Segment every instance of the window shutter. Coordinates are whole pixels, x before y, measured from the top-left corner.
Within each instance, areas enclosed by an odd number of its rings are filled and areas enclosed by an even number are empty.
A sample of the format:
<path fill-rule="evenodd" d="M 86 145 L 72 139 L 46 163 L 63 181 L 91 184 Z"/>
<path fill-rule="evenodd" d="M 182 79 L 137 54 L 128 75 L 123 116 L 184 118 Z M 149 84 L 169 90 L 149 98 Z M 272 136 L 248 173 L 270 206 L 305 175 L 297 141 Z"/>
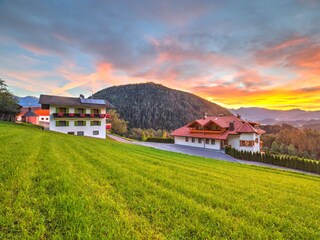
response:
<path fill-rule="evenodd" d="M 59 113 L 59 107 L 56 107 L 56 113 Z"/>
<path fill-rule="evenodd" d="M 59 126 L 59 121 L 56 121 L 56 125 L 55 123 L 56 127 Z"/>
<path fill-rule="evenodd" d="M 86 126 L 86 121 L 83 121 L 84 125 L 83 123 L 83 126 Z"/>
<path fill-rule="evenodd" d="M 90 109 L 90 113 L 93 114 L 94 113 L 94 109 Z"/>
<path fill-rule="evenodd" d="M 76 126 L 78 126 L 78 121 L 75 121 L 74 124 Z"/>
<path fill-rule="evenodd" d="M 93 126 L 93 121 L 90 121 L 90 126 Z"/>
<path fill-rule="evenodd" d="M 66 108 L 66 113 L 69 113 L 69 108 Z"/>
<path fill-rule="evenodd" d="M 101 126 L 101 121 L 98 121 L 98 126 Z"/>
<path fill-rule="evenodd" d="M 69 126 L 69 121 L 66 121 L 66 126 Z"/>

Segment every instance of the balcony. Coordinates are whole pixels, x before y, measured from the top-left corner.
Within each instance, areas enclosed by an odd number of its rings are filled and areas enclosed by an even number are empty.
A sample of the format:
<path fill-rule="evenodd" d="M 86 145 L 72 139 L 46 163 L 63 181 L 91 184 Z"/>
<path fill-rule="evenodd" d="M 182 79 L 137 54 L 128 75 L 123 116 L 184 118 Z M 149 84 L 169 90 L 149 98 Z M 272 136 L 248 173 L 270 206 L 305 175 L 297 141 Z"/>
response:
<path fill-rule="evenodd" d="M 88 118 L 98 119 L 105 118 L 109 119 L 112 117 L 108 114 L 92 114 L 76 113 L 53 113 L 53 117 L 56 118 Z"/>
<path fill-rule="evenodd" d="M 203 130 L 192 128 L 191 127 L 189 131 L 190 133 L 203 134 L 220 134 L 226 131 L 225 129 L 217 130 L 207 130 L 203 129 Z"/>

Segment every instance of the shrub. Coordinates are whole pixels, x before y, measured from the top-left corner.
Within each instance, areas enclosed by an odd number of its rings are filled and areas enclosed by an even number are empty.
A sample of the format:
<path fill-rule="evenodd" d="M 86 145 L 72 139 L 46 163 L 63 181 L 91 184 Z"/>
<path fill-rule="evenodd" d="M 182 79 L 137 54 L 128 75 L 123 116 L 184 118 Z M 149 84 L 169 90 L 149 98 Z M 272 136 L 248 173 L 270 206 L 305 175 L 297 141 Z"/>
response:
<path fill-rule="evenodd" d="M 147 137 L 146 142 L 150 142 L 165 143 L 174 143 L 174 139 L 172 138 L 159 138 L 153 137 L 155 138 L 148 138 Z"/>
<path fill-rule="evenodd" d="M 284 167 L 301 170 L 309 172 L 316 173 L 320 174 L 320 162 L 315 160 L 309 160 L 291 156 L 283 156 L 276 154 L 252 152 L 250 151 L 237 150 L 229 146 L 228 145 L 225 149 L 225 153 L 231 156 L 242 160 L 262 162 L 265 163 Z"/>

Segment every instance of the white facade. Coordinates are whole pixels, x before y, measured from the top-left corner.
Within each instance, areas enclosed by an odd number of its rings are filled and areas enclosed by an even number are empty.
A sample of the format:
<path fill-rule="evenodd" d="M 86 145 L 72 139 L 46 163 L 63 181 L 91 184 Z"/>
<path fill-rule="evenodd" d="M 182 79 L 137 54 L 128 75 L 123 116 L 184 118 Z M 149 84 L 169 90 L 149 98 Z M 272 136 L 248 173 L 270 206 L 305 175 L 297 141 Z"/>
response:
<path fill-rule="evenodd" d="M 106 119 L 104 118 L 87 118 L 89 117 L 81 118 L 72 118 L 68 117 L 64 118 L 65 117 L 54 118 L 53 114 L 56 113 L 56 108 L 59 107 L 67 107 L 68 109 L 68 113 L 75 113 L 75 108 L 73 107 L 61 106 L 51 106 L 50 104 L 50 117 L 49 130 L 67 134 L 86 136 L 98 138 L 106 138 Z M 57 126 L 56 122 L 58 121 L 66 121 L 68 122 L 68 126 Z M 80 107 L 85 109 L 85 114 L 91 114 L 91 109 L 98 109 L 96 108 L 90 108 Z M 83 126 L 76 126 L 75 122 L 77 121 L 85 121 L 85 125 Z M 100 125 L 98 126 L 91 126 L 91 121 L 100 121 Z M 100 114 L 106 114 L 106 109 L 104 108 L 99 108 L 100 110 Z"/>
<path fill-rule="evenodd" d="M 208 139 L 208 141 L 204 138 L 201 139 L 201 142 L 199 142 L 199 138 L 185 137 L 181 137 L 175 136 L 174 139 L 174 143 L 178 145 L 191 146 L 195 147 L 211 149 L 220 150 L 221 148 L 221 140 L 213 140 L 211 143 L 211 139 Z M 185 140 L 188 138 L 188 141 Z M 194 139 L 194 141 L 191 140 Z"/>
<path fill-rule="evenodd" d="M 227 139 L 228 143 L 231 147 L 236 149 L 239 150 L 255 152 L 260 152 L 260 135 L 255 133 L 240 133 L 242 134 L 234 135 L 229 135 Z M 187 137 L 175 136 L 174 139 L 174 143 L 180 145 L 197 147 L 201 148 L 205 148 L 219 150 L 222 148 L 221 140 L 214 140 L 214 144 L 211 144 L 211 139 L 209 139 L 209 144 L 205 144 L 207 143 L 204 137 L 201 142 L 202 143 L 199 143 L 198 138 L 194 138 L 194 142 L 192 141 L 192 137 Z M 251 145 L 253 141 L 253 146 L 241 146 L 241 141 L 246 141 L 242 143 L 244 143 L 249 142 Z M 188 141 L 185 140 L 188 139 Z"/>

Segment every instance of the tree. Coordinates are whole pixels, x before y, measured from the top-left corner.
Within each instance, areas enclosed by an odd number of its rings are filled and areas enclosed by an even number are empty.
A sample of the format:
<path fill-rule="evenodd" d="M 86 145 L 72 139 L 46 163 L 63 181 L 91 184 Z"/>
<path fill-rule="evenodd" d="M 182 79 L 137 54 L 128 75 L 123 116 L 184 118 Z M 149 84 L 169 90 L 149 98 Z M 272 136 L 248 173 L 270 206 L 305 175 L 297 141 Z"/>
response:
<path fill-rule="evenodd" d="M 275 152 L 279 152 L 280 147 L 279 146 L 277 142 L 275 141 L 273 141 L 271 146 L 270 151 Z"/>
<path fill-rule="evenodd" d="M 16 97 L 8 90 L 8 87 L 3 79 L 0 78 L 0 113 L 5 114 L 11 115 L 15 116 L 20 110 L 20 106 L 18 105 Z"/>
<path fill-rule="evenodd" d="M 291 155 L 296 155 L 297 154 L 297 150 L 295 148 L 293 144 L 290 144 L 288 147 L 288 154 Z"/>
<path fill-rule="evenodd" d="M 127 122 L 119 117 L 119 114 L 114 110 L 110 110 L 109 113 L 111 117 L 111 132 L 121 135 L 124 135 L 127 131 Z"/>

